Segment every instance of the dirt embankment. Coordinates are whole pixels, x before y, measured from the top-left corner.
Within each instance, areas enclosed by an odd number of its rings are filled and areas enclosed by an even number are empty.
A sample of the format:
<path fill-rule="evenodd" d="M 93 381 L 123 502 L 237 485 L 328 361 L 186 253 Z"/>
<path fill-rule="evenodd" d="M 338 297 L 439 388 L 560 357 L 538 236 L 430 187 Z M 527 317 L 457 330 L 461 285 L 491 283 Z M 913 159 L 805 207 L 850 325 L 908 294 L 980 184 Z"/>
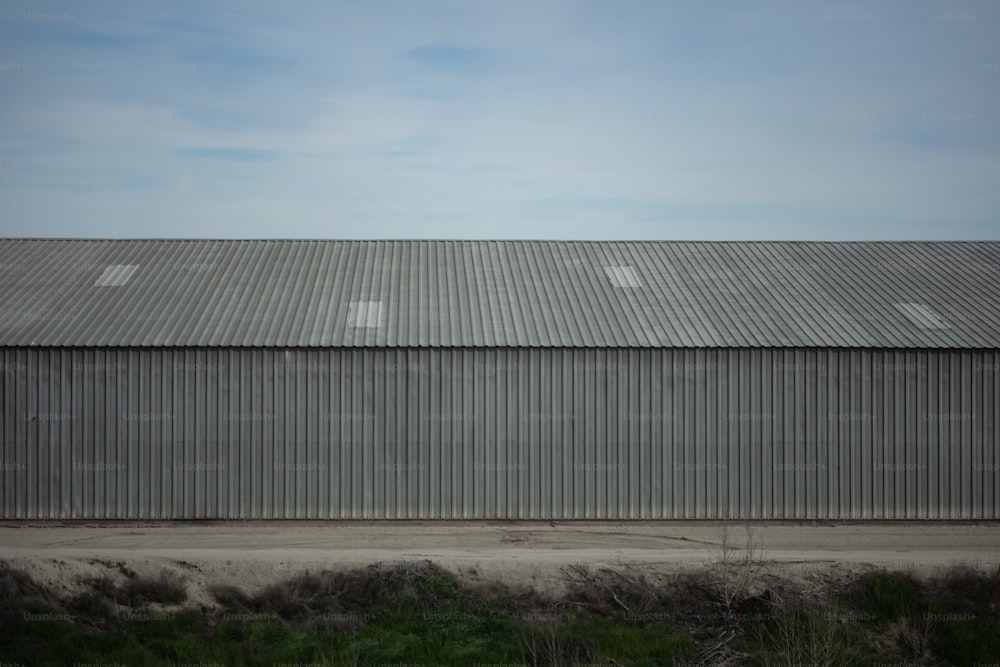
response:
<path fill-rule="evenodd" d="M 431 561 L 468 581 L 529 584 L 543 592 L 557 592 L 565 585 L 564 568 L 580 563 L 592 567 L 624 568 L 654 579 L 696 569 L 719 560 L 724 541 L 731 552 L 744 548 L 749 540 L 761 564 L 760 577 L 785 576 L 806 584 L 814 578 L 847 577 L 876 567 L 931 572 L 956 562 L 993 569 L 1000 564 L 1000 523 L 915 522 L 911 523 L 733 522 L 371 522 L 268 521 L 242 522 L 7 522 L 0 525 L 0 559 L 47 585 L 75 595 L 80 581 L 100 575 L 134 573 L 151 576 L 165 569 L 184 574 L 189 583 L 190 604 L 212 605 L 207 585 L 236 585 L 250 592 L 306 571 L 352 568 L 376 562 Z"/>

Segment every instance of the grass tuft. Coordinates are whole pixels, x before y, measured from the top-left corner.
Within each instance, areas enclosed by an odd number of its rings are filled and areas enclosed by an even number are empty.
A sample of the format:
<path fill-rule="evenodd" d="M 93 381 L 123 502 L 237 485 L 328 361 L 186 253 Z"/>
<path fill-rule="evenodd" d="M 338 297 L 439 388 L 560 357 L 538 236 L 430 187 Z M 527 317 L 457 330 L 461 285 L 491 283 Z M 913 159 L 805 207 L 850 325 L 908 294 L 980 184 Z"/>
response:
<path fill-rule="evenodd" d="M 152 602 L 162 604 L 179 604 L 187 600 L 186 582 L 182 576 L 169 570 L 163 570 L 158 577 L 146 577 L 138 576 L 128 579 L 123 588 L 122 593 L 125 603 L 134 608 Z"/>

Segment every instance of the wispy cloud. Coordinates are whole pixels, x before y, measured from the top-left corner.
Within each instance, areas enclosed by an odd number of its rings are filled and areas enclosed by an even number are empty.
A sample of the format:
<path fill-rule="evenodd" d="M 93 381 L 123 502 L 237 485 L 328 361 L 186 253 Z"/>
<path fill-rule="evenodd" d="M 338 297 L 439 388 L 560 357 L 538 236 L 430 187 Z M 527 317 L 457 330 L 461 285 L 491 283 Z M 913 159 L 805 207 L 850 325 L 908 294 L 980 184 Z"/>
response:
<path fill-rule="evenodd" d="M 0 233 L 39 235 L 481 237 L 617 238 L 1000 238 L 1000 129 L 995 122 L 1000 104 L 1000 10 L 991 2 L 819 3 L 777 2 L 758 8 L 735 2 L 680 6 L 641 0 L 623 6 L 576 0 L 471 5 L 447 2 L 366 4 L 306 2 L 289 9 L 261 0 L 207 4 L 182 0 L 152 9 L 114 0 L 99 7 L 59 1 L 37 11 L 28 1 L 7 6 L 0 30 Z"/>

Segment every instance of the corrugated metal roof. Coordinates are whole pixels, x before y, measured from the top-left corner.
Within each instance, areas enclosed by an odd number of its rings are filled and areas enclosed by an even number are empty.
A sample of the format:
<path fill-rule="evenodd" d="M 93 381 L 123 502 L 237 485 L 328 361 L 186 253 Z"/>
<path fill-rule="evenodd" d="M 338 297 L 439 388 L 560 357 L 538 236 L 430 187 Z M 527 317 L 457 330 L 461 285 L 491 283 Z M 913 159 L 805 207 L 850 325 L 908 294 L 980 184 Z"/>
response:
<path fill-rule="evenodd" d="M 0 346 L 123 346 L 546 347 L 812 347 L 999 348 L 1000 340 L 1000 242 L 706 242 L 210 240 L 64 240 L 0 239 Z"/>

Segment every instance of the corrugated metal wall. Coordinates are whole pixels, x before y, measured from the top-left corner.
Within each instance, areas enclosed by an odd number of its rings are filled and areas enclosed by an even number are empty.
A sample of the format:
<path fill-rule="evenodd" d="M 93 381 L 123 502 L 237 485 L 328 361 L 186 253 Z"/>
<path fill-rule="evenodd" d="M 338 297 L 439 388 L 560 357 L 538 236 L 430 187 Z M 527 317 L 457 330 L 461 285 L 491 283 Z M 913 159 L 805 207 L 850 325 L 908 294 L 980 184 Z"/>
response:
<path fill-rule="evenodd" d="M 1000 353 L 993 351 L 534 349 L 182 349 L 5 349 L 0 350 L 2 461 L 0 492 L 3 518 L 594 518 L 999 518 L 997 420 L 1000 409 Z"/>

